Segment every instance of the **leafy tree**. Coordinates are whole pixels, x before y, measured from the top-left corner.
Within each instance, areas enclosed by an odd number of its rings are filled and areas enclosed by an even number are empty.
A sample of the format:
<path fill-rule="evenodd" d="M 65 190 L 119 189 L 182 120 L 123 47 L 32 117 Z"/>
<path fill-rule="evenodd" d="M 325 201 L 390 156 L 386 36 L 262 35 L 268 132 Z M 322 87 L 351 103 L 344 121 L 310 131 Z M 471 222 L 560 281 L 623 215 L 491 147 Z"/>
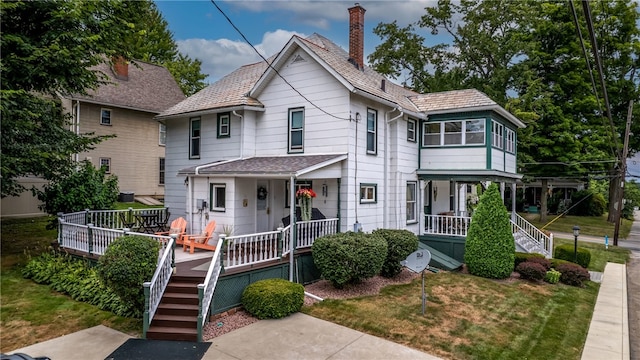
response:
<path fill-rule="evenodd" d="M 81 211 L 85 209 L 113 209 L 118 197 L 118 183 L 117 178 L 113 175 L 107 177 L 104 168 L 98 169 L 94 168 L 90 162 L 84 161 L 80 167 L 59 179 L 54 180 L 44 186 L 43 190 L 34 190 L 37 194 L 38 199 L 43 202 L 41 209 L 49 214 L 55 215 L 60 212 L 67 213 Z"/>
<path fill-rule="evenodd" d="M 206 87 L 206 83 L 203 81 L 207 76 L 200 73 L 201 61 L 197 59 L 192 59 L 188 56 L 179 53 L 173 60 L 162 63 L 171 73 L 178 83 L 181 89 L 186 96 L 192 95 Z"/>
<path fill-rule="evenodd" d="M 106 80 L 105 75 L 89 69 L 104 60 L 104 55 L 112 55 L 122 48 L 120 40 L 132 31 L 132 23 L 127 21 L 129 15 L 137 11 L 137 2 L 121 1 L 100 2 L 92 1 L 24 1 L 8 2 L 0 2 L 2 26 L 0 40 L 2 57 L 0 61 L 0 97 L 2 150 L 0 155 L 2 183 L 1 196 L 17 195 L 27 190 L 16 181 L 19 176 L 34 175 L 49 180 L 55 180 L 73 168 L 72 154 L 88 150 L 105 138 L 88 134 L 77 134 L 69 130 L 68 119 L 62 110 L 57 94 L 85 93 L 89 89 L 95 88 Z"/>
<path fill-rule="evenodd" d="M 515 244 L 511 228 L 510 218 L 501 198 L 497 183 L 492 183 L 481 197 L 469 228 L 465 245 L 465 262 L 468 269 L 471 274 L 487 278 L 495 278 L 500 279 L 509 277 L 514 268 L 515 254 Z"/>

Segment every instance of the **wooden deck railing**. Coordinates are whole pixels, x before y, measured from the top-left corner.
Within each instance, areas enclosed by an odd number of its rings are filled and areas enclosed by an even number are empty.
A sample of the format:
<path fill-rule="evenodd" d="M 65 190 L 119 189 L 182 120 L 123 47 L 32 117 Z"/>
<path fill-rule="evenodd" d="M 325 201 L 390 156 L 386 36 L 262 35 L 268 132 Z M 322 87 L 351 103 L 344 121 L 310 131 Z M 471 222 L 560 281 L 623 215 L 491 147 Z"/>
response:
<path fill-rule="evenodd" d="M 470 222 L 471 222 L 471 217 L 464 216 L 442 215 L 425 215 L 425 234 L 455 236 L 466 237 Z"/>
<path fill-rule="evenodd" d="M 79 212 L 64 214 L 58 214 L 59 221 L 81 225 L 94 224 L 92 226 L 110 229 L 117 229 L 132 228 L 126 223 L 136 223 L 136 216 L 144 213 L 155 215 L 159 219 L 163 219 L 169 209 L 164 207 L 162 208 L 153 208 L 135 209 L 131 208 L 122 210 L 87 210 Z"/>
<path fill-rule="evenodd" d="M 222 251 L 224 239 L 223 235 L 218 241 L 216 248 L 208 269 L 204 282 L 198 285 L 199 310 L 197 331 L 198 341 L 203 341 L 203 329 L 209 318 L 207 314 L 209 310 L 219 276 L 221 272 L 223 260 L 222 257 Z"/>
<path fill-rule="evenodd" d="M 165 290 L 169 282 L 175 266 L 175 237 L 171 237 L 162 251 L 158 265 L 151 280 L 151 281 L 143 283 L 145 299 L 145 306 L 143 316 L 143 338 L 145 338 L 156 311 L 160 303 Z"/>

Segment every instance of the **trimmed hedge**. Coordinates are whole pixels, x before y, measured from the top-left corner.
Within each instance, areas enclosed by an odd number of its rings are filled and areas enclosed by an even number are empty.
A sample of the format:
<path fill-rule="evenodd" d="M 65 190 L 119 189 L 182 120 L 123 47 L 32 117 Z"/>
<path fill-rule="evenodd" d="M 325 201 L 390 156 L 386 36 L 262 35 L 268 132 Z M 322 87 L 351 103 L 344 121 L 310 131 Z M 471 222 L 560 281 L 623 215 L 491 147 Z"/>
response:
<path fill-rule="evenodd" d="M 346 284 L 359 282 L 367 278 L 371 278 L 380 273 L 387 254 L 387 243 L 381 235 L 350 231 L 348 232 L 323 236 L 315 240 L 312 246 L 313 262 L 321 273 L 323 278 L 331 282 L 334 287 L 341 288 Z"/>
<path fill-rule="evenodd" d="M 584 282 L 585 281 L 590 280 L 590 275 L 588 271 L 584 268 L 576 264 L 570 263 L 561 265 L 556 269 L 561 273 L 560 280 L 561 282 L 568 285 L 582 287 Z"/>
<path fill-rule="evenodd" d="M 551 269 L 551 262 L 547 259 L 543 257 L 542 258 L 538 257 L 533 257 L 526 262 L 535 263 L 542 265 L 546 272 L 547 271 Z"/>
<path fill-rule="evenodd" d="M 515 269 L 519 264 L 529 260 L 529 259 L 534 258 L 545 258 L 544 255 L 537 253 L 531 253 L 517 252 L 515 253 L 514 266 L 514 271 L 516 270 Z"/>
<path fill-rule="evenodd" d="M 574 264 L 571 262 L 566 260 L 553 258 L 551 260 L 550 258 L 551 266 L 552 268 L 557 269 L 560 265 L 565 264 Z"/>
<path fill-rule="evenodd" d="M 515 245 L 509 215 L 505 207 L 496 183 L 492 183 L 480 198 L 479 202 L 472 219 L 465 244 L 465 252 L 464 259 L 469 272 L 474 275 L 489 278 L 503 279 L 509 277 L 514 269 L 515 255 Z"/>
<path fill-rule="evenodd" d="M 145 301 L 143 283 L 151 280 L 157 266 L 160 246 L 157 241 L 145 236 L 135 235 L 126 235 L 113 241 L 98 262 L 97 271 L 102 280 L 126 303 L 131 304 L 131 308 L 138 309 L 142 313 Z"/>
<path fill-rule="evenodd" d="M 587 268 L 589 264 L 591 259 L 591 255 L 590 251 L 584 248 L 578 247 L 576 252 L 577 258 L 577 262 L 575 262 L 574 249 L 574 245 L 570 244 L 563 244 L 555 247 L 554 252 L 554 258 L 560 259 L 576 263 L 584 268 Z"/>
<path fill-rule="evenodd" d="M 516 272 L 520 273 L 520 277 L 523 279 L 530 280 L 539 281 L 543 280 L 547 272 L 543 265 L 539 263 L 527 261 L 519 264 L 516 268 Z"/>
<path fill-rule="evenodd" d="M 417 236 L 413 233 L 407 230 L 389 229 L 377 229 L 372 232 L 373 234 L 380 235 L 387 241 L 387 255 L 381 270 L 380 275 L 387 278 L 391 278 L 399 274 L 402 270 L 402 266 L 400 265 L 400 261 L 404 260 L 412 253 L 418 250 L 419 241 Z"/>
<path fill-rule="evenodd" d="M 131 308 L 130 304 L 124 302 L 108 287 L 101 281 L 95 269 L 85 260 L 74 259 L 71 256 L 53 253 L 44 253 L 39 256 L 30 260 L 22 270 L 23 277 L 40 284 L 49 285 L 51 289 L 69 295 L 72 299 L 90 304 L 123 317 L 139 317 L 141 312 Z"/>
<path fill-rule="evenodd" d="M 250 313 L 260 319 L 273 319 L 282 318 L 299 311 L 303 305 L 304 301 L 304 287 L 300 284 L 295 283 L 279 278 L 272 278 L 255 282 L 247 286 L 244 290 L 241 297 L 241 301 L 245 309 Z"/>

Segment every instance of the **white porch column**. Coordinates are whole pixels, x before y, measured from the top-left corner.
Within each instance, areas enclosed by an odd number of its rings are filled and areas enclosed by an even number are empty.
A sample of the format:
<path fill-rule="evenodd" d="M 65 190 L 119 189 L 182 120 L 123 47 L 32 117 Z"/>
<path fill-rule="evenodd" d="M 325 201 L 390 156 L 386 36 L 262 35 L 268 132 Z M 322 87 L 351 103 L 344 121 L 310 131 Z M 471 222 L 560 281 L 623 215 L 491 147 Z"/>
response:
<path fill-rule="evenodd" d="M 505 197 L 505 193 L 504 195 L 505 189 L 505 182 L 503 181 L 504 182 L 500 182 L 500 191 L 501 197 L 504 203 Z"/>
<path fill-rule="evenodd" d="M 516 204 L 516 197 L 517 199 L 516 192 L 516 184 L 514 181 L 511 185 L 511 196 L 512 204 L 511 215 L 512 221 L 516 222 L 515 221 L 515 217 L 517 209 Z"/>
<path fill-rule="evenodd" d="M 419 193 L 417 194 L 418 198 L 417 201 L 419 209 L 418 210 L 418 224 L 419 228 L 418 235 L 422 235 L 424 233 L 425 217 L 424 209 L 425 203 L 425 194 L 427 194 L 428 189 L 425 187 L 429 184 L 423 180 L 419 180 Z"/>

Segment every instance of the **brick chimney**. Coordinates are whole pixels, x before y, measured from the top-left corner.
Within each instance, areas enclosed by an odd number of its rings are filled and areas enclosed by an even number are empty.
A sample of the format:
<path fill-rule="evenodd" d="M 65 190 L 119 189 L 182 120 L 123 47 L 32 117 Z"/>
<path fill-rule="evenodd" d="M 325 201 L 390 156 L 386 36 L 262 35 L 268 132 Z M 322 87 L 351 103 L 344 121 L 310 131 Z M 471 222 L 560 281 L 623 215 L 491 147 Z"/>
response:
<path fill-rule="evenodd" d="M 359 3 L 355 3 L 355 6 L 348 9 L 349 13 L 349 60 L 357 69 L 362 70 L 364 69 L 364 64 L 363 60 L 364 54 L 364 14 L 366 10 L 361 7 Z"/>
<path fill-rule="evenodd" d="M 117 56 L 112 59 L 113 63 L 113 71 L 116 78 L 122 80 L 128 80 L 128 62 L 121 56 Z"/>

